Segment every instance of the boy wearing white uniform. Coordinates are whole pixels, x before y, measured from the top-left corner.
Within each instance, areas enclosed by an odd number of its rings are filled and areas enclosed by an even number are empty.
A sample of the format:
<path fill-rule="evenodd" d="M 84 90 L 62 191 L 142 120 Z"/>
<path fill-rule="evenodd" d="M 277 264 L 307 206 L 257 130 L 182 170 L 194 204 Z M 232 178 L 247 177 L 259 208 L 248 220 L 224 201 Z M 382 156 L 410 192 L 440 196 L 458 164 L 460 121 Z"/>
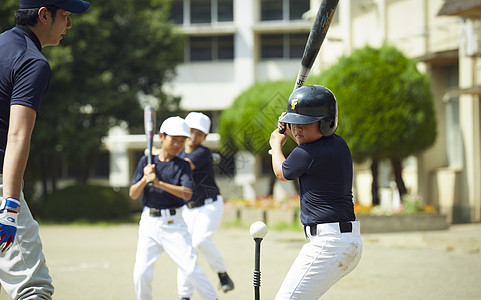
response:
<path fill-rule="evenodd" d="M 193 178 L 195 185 L 192 197 L 187 204 L 188 208 L 184 209 L 183 215 L 191 234 L 193 247 L 205 258 L 212 270 L 218 274 L 220 281 L 221 288 L 224 293 L 234 289 L 234 284 L 227 274 L 225 265 L 219 251 L 212 240 L 212 236 L 218 229 L 220 225 L 223 213 L 223 199 L 214 178 L 214 171 L 212 155 L 210 150 L 202 144 L 208 135 L 211 123 L 210 118 L 204 114 L 197 112 L 192 112 L 187 115 L 185 120 L 190 129 L 191 138 L 186 140 L 185 149 L 177 156 L 188 161 L 193 172 Z M 182 272 L 178 272 L 178 282 L 180 294 L 187 300 L 193 292 L 192 285 L 183 278 Z"/>
<path fill-rule="evenodd" d="M 151 284 L 156 260 L 165 251 L 175 262 L 188 283 L 197 289 L 201 298 L 208 300 L 218 299 L 216 293 L 206 276 L 197 264 L 197 255 L 191 244 L 191 239 L 182 215 L 183 208 L 186 200 L 192 198 L 193 183 L 191 170 L 188 163 L 176 156 L 183 148 L 186 140 L 190 135 L 190 130 L 183 119 L 179 117 L 172 117 L 165 120 L 160 128 L 159 136 L 162 143 L 161 148 L 153 159 L 153 163 L 149 165 L 145 155 L 141 158 L 134 174 L 129 194 L 132 199 L 136 199 L 143 193 L 142 201 L 144 206 L 139 226 L 139 236 L 133 277 L 136 294 L 139 300 L 152 300 L 152 291 Z M 153 181 L 152 187 L 146 184 Z"/>
<path fill-rule="evenodd" d="M 349 273 L 357 266 L 362 254 L 362 242 L 360 234 L 360 224 L 355 217 L 352 199 L 352 182 L 353 170 L 350 150 L 344 139 L 333 133 L 337 130 L 338 118 L 337 101 L 333 93 L 325 87 L 317 85 L 302 86 L 293 92 L 288 101 L 287 112 L 281 115 L 277 129 L 271 134 L 270 143 L 272 150 L 272 166 L 276 177 L 283 181 L 299 179 L 300 187 L 300 218 L 309 242 L 303 246 L 285 278 L 275 298 L 277 300 L 317 300 L 333 285 Z M 289 135 L 299 145 L 285 158 L 282 148 L 287 139 Z M 285 130 L 286 135 L 279 132 Z"/>

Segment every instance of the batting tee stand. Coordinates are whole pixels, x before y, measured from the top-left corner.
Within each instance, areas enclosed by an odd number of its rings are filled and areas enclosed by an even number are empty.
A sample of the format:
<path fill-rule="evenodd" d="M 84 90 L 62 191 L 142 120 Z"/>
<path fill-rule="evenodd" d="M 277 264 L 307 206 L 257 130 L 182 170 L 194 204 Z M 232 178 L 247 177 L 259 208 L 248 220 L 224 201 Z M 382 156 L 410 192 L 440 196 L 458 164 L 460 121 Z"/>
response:
<path fill-rule="evenodd" d="M 254 238 L 255 244 L 255 263 L 253 280 L 255 300 L 260 300 L 260 288 L 261 282 L 260 261 L 260 251 L 262 238 Z"/>

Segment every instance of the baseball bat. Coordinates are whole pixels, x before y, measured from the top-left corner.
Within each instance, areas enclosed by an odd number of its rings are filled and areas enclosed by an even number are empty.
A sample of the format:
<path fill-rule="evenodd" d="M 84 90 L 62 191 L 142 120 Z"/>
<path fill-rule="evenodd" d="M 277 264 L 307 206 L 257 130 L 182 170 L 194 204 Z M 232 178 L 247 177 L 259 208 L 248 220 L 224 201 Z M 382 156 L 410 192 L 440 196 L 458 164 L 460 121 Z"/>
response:
<path fill-rule="evenodd" d="M 144 107 L 144 125 L 146 138 L 147 142 L 147 146 L 146 153 L 149 165 L 152 164 L 152 154 L 153 140 L 155 124 L 155 111 L 152 106 L 148 105 Z M 151 186 L 153 185 L 153 181 L 149 181 L 146 185 Z"/>
<path fill-rule="evenodd" d="M 328 30 L 337 6 L 339 1 L 340 0 L 322 0 L 321 4 L 316 15 L 315 20 L 311 29 L 306 43 L 301 61 L 300 67 L 294 87 L 294 91 L 303 86 L 307 78 L 322 45 Z M 282 130 L 280 133 L 284 134 L 285 130 Z"/>

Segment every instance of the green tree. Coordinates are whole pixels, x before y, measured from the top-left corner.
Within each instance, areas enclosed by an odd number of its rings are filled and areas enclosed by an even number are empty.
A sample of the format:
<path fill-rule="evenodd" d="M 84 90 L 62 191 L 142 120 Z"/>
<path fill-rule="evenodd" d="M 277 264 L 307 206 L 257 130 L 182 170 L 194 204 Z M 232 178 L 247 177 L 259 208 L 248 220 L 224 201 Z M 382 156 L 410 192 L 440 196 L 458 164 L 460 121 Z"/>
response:
<path fill-rule="evenodd" d="M 2 0 L 0 3 L 0 33 L 12 27 L 14 23 L 14 14 L 13 12 L 17 9 L 19 5 L 19 1 L 17 0 Z"/>
<path fill-rule="evenodd" d="M 270 147 L 268 142 L 271 132 L 276 128 L 278 118 L 281 112 L 285 111 L 288 97 L 292 91 L 290 82 L 285 81 L 268 82 L 257 83 L 239 95 L 230 107 L 222 112 L 219 123 L 219 133 L 221 137 L 221 147 L 225 149 L 242 150 L 248 151 L 254 154 L 266 154 Z"/>
<path fill-rule="evenodd" d="M 257 155 L 260 155 L 262 159 L 269 159 L 268 150 L 270 149 L 269 142 L 270 135 L 277 125 L 277 120 L 281 113 L 286 110 L 287 100 L 292 90 L 294 80 L 290 81 L 283 80 L 279 81 L 257 83 L 239 95 L 230 107 L 222 112 L 219 122 L 219 133 L 221 137 L 221 154 L 223 155 L 225 164 L 221 168 L 232 170 L 234 169 L 235 155 L 239 150 L 247 151 Z M 295 147 L 295 143 L 289 138 L 284 149 L 289 152 Z M 272 173 L 269 192 L 271 195 L 275 179 L 274 174 Z"/>
<path fill-rule="evenodd" d="M 77 181 L 84 182 L 88 179 L 101 145 L 101 137 L 107 135 L 108 129 L 117 124 L 126 122 L 133 133 L 142 131 L 142 119 L 143 113 L 139 100 L 139 95 L 146 95 L 157 100 L 153 103 L 161 113 L 156 116 L 163 118 L 178 112 L 180 99 L 164 92 L 163 85 L 174 78 L 176 65 L 183 60 L 183 37 L 168 20 L 171 0 L 107 0 L 93 2 L 88 11 L 83 14 L 72 14 L 71 19 L 73 26 L 61 42 L 60 47 L 46 47 L 42 51 L 49 61 L 52 69 L 52 76 L 49 89 L 40 111 L 32 141 L 32 152 L 36 153 L 30 157 L 28 170 L 44 179 L 44 190 L 54 190 L 60 164 L 67 162 L 75 170 Z M 1 29 L 5 30 L 13 26 L 13 18 L 3 18 L 3 16 L 13 16 L 18 1 L 9 0 L 0 4 Z M 47 186 L 47 178 L 50 179 L 51 187 Z"/>
<path fill-rule="evenodd" d="M 339 125 L 337 133 L 345 138 L 351 149 L 354 161 L 359 163 L 368 159 L 372 160 L 371 170 L 373 177 L 373 204 L 379 204 L 377 176 L 377 167 L 379 160 L 390 159 L 397 185 L 401 197 L 407 193 L 402 176 L 402 162 L 404 158 L 418 153 L 428 148 L 434 143 L 436 136 L 436 122 L 430 85 L 428 76 L 419 72 L 416 66 L 416 61 L 407 58 L 400 51 L 393 47 L 385 45 L 378 49 L 367 47 L 354 51 L 351 56 L 342 56 L 337 63 L 321 74 L 318 81 L 332 90 L 338 99 L 339 115 Z"/>

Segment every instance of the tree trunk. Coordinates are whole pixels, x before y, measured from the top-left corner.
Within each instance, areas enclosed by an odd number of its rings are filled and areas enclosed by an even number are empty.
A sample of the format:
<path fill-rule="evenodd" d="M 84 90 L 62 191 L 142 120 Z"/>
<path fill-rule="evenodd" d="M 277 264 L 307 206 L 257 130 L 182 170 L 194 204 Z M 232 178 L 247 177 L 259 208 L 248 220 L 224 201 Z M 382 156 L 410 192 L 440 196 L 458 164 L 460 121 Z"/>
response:
<path fill-rule="evenodd" d="M 372 205 L 376 206 L 380 204 L 379 192 L 378 175 L 378 160 L 376 159 L 372 159 L 372 162 L 370 167 L 372 175 L 372 183 L 371 187 L 372 201 Z"/>
<path fill-rule="evenodd" d="M 41 184 L 42 189 L 40 199 L 41 197 L 42 204 L 45 204 L 45 200 L 48 194 L 48 188 L 49 174 L 48 170 L 49 170 L 46 160 L 42 159 L 38 163 L 40 167 L 40 175 L 42 186 Z"/>
<path fill-rule="evenodd" d="M 277 177 L 275 176 L 273 172 L 272 173 L 269 179 L 269 186 L 268 195 L 273 195 L 274 191 L 274 186 L 276 182 Z"/>
<path fill-rule="evenodd" d="M 396 182 L 400 197 L 401 200 L 407 193 L 407 192 L 402 176 L 402 162 L 400 158 L 393 158 L 391 159 L 391 163 L 393 170 L 393 171 L 395 178 L 395 182 Z"/>
<path fill-rule="evenodd" d="M 79 167 L 79 171 L 78 175 L 77 180 L 79 183 L 86 184 L 87 182 L 90 177 L 91 173 L 93 173 L 95 161 L 96 159 L 96 153 L 92 152 L 88 153 L 90 154 L 85 155 L 85 160 L 83 165 Z"/>
<path fill-rule="evenodd" d="M 51 191 L 49 192 L 53 192 L 57 190 L 57 186 L 59 175 L 60 177 L 59 170 L 61 164 L 60 160 L 60 156 L 57 151 L 56 153 L 52 154 L 51 157 L 52 164 L 50 173 L 51 181 Z"/>

